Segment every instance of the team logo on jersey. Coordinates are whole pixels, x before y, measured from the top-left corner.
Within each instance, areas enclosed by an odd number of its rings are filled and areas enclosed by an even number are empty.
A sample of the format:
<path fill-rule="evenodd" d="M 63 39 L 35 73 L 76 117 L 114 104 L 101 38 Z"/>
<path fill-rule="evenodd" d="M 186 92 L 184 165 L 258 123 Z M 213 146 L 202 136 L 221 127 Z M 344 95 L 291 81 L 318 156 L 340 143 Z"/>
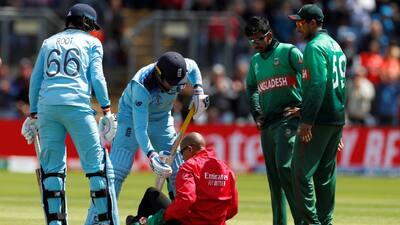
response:
<path fill-rule="evenodd" d="M 279 58 L 274 58 L 273 66 L 274 65 L 275 66 L 279 66 L 280 65 L 280 61 Z"/>
<path fill-rule="evenodd" d="M 143 104 L 142 103 L 141 101 L 135 101 L 135 105 L 139 107 Z"/>

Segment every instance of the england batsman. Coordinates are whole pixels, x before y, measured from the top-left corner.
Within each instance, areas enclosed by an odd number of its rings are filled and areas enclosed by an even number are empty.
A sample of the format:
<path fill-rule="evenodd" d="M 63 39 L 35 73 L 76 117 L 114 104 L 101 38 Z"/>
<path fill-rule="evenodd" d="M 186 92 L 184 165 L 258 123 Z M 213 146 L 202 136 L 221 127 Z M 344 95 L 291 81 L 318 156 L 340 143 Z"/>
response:
<path fill-rule="evenodd" d="M 113 173 L 111 164 L 107 153 L 101 146 L 94 112 L 91 108 L 91 95 L 93 87 L 97 99 L 103 110 L 104 116 L 100 121 L 110 126 L 106 137 L 112 138 L 112 134 L 116 125 L 114 116 L 110 113 L 110 103 L 102 67 L 103 49 L 99 40 L 87 33 L 100 28 L 96 22 L 97 13 L 93 8 L 86 4 L 74 4 L 67 13 L 65 30 L 50 37 L 44 41 L 38 55 L 31 77 L 29 90 L 30 110 L 31 116 L 25 120 L 21 132 L 30 144 L 34 138 L 38 128 L 40 135 L 40 141 L 41 151 L 39 156 L 41 171 L 42 201 L 46 219 L 48 225 L 67 225 L 67 202 L 65 193 L 66 173 L 66 154 L 65 143 L 66 133 L 69 133 L 77 149 L 82 167 L 90 181 L 90 195 L 95 208 L 99 212 L 98 221 L 100 225 L 119 225 L 119 217 L 113 185 Z"/>
<path fill-rule="evenodd" d="M 327 31 L 322 28 L 324 16 L 322 11 L 316 4 L 306 4 L 294 15 L 288 17 L 295 21 L 297 30 L 307 42 L 304 53 L 302 76 L 303 82 L 303 100 L 299 127 L 295 145 L 292 166 L 294 172 L 294 193 L 297 208 L 306 224 L 317 224 L 332 225 L 335 196 L 336 178 L 336 155 L 345 122 L 345 112 L 346 80 L 345 76 L 346 66 L 346 57 L 337 42 L 328 35 Z"/>
<path fill-rule="evenodd" d="M 171 167 L 162 161 L 159 152 L 168 155 L 176 137 L 174 122 L 171 112 L 173 106 L 173 102 L 189 80 L 193 88 L 192 104 L 195 106 L 195 112 L 193 118 L 197 119 L 201 114 L 205 112 L 208 106 L 208 95 L 205 95 L 202 86 L 202 79 L 201 74 L 196 62 L 191 59 L 185 58 L 180 54 L 176 52 L 165 52 L 157 61 L 142 68 L 137 72 L 127 86 L 119 100 L 118 123 L 117 133 L 112 144 L 110 156 L 115 173 L 115 190 L 118 197 L 123 182 L 131 170 L 136 150 L 140 147 L 143 152 L 149 159 L 150 165 L 152 169 L 158 176 L 167 177 L 171 175 L 168 190 L 173 193 L 175 190 L 175 178 L 179 167 L 183 162 L 182 156 L 177 153 Z M 95 213 L 92 207 L 86 221 L 86 225 L 92 225 Z"/>
<path fill-rule="evenodd" d="M 252 114 L 256 122 L 257 127 L 261 132 L 261 141 L 267 172 L 269 186 L 271 194 L 271 200 L 273 215 L 273 225 L 287 225 L 286 198 L 288 202 L 296 225 L 301 224 L 301 220 L 295 209 L 295 205 L 293 193 L 291 163 L 296 132 L 299 120 L 297 113 L 301 104 L 301 73 L 302 53 L 293 45 L 284 43 L 280 43 L 277 39 L 273 38 L 273 34 L 267 19 L 260 17 L 253 17 L 248 22 L 245 28 L 246 35 L 249 39 L 249 44 L 258 52 L 251 59 L 249 71 L 247 76 L 246 87 Z"/>

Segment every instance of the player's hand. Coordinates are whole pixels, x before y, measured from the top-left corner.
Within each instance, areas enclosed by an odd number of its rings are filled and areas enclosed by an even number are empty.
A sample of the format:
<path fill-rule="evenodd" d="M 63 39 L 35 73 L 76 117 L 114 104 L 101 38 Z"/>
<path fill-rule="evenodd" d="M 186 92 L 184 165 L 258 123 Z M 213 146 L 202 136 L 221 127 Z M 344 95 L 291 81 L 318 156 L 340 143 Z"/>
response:
<path fill-rule="evenodd" d="M 21 129 L 21 133 L 27 141 L 28 145 L 32 143 L 35 136 L 38 131 L 37 123 L 37 119 L 36 114 L 34 114 L 26 118 L 23 124 Z"/>
<path fill-rule="evenodd" d="M 164 162 L 161 159 L 159 154 L 153 151 L 152 150 L 148 157 L 150 161 L 150 166 L 154 173 L 161 177 L 167 178 L 172 174 L 172 170 L 170 166 Z"/>
<path fill-rule="evenodd" d="M 262 129 L 262 125 L 264 124 L 264 117 L 263 115 L 259 115 L 256 119 L 255 121 L 257 129 L 260 130 Z"/>
<path fill-rule="evenodd" d="M 299 127 L 297 132 L 299 136 L 301 139 L 301 141 L 307 143 L 311 141 L 312 137 L 312 125 L 303 123 L 301 123 Z"/>
<path fill-rule="evenodd" d="M 99 123 L 98 129 L 103 138 L 108 141 L 112 141 L 116 133 L 117 129 L 117 121 L 115 116 L 109 109 L 107 112 L 106 110 L 104 116 L 100 118 Z"/>
<path fill-rule="evenodd" d="M 140 218 L 139 222 L 140 224 L 151 225 L 161 224 L 165 224 L 163 219 L 165 210 L 163 209 L 159 210 L 155 213 L 156 214 L 150 215 L 145 219 Z M 142 220 L 142 224 L 141 221 L 141 219 Z"/>
<path fill-rule="evenodd" d="M 166 163 L 167 163 L 167 161 L 170 156 L 171 155 L 169 151 L 161 151 L 157 154 L 159 154 L 160 160 L 161 162 Z"/>
<path fill-rule="evenodd" d="M 341 151 L 344 149 L 344 145 L 343 140 L 341 137 L 338 147 L 338 149 L 336 150 Z"/>
<path fill-rule="evenodd" d="M 139 220 L 138 224 L 141 225 L 147 225 L 148 224 L 147 221 L 148 221 L 147 217 L 141 217 Z"/>
<path fill-rule="evenodd" d="M 192 100 L 189 106 L 189 110 L 193 105 L 195 108 L 195 112 L 193 116 L 193 119 L 197 119 L 206 111 L 209 106 L 209 96 L 204 94 L 203 88 L 200 86 L 198 86 L 193 89 L 193 93 Z"/>
<path fill-rule="evenodd" d="M 296 107 L 286 107 L 284 110 L 283 116 L 291 118 L 296 117 L 300 117 L 300 108 Z"/>

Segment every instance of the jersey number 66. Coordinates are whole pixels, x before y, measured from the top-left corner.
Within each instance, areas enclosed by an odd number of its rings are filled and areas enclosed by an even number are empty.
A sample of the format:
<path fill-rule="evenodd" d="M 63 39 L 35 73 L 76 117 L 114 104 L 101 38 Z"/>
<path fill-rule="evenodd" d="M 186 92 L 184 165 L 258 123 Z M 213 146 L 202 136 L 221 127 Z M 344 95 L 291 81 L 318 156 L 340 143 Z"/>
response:
<path fill-rule="evenodd" d="M 79 74 L 80 68 L 80 62 L 77 57 L 76 59 L 73 54 L 75 51 L 75 54 L 79 56 L 79 52 L 77 48 L 72 48 L 67 50 L 63 58 L 60 60 L 54 58 L 50 59 L 53 53 L 57 55 L 58 56 L 62 55 L 61 54 L 60 50 L 56 49 L 51 50 L 48 55 L 47 60 L 47 67 L 46 74 L 50 77 L 52 77 L 59 73 L 62 67 L 60 61 L 63 61 L 63 73 L 69 76 L 75 76 Z M 71 66 L 69 67 L 67 66 L 71 63 L 75 64 L 75 67 L 73 71 L 71 71 Z M 69 54 L 71 53 L 72 55 Z"/>

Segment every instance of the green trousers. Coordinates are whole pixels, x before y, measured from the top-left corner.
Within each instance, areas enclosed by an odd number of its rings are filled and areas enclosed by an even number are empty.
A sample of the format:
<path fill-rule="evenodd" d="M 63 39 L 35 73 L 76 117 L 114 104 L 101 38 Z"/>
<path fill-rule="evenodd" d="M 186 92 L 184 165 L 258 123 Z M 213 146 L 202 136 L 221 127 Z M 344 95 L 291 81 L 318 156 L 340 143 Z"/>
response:
<path fill-rule="evenodd" d="M 307 144 L 300 141 L 300 138 L 296 138 L 292 167 L 294 174 L 293 179 L 296 207 L 306 224 L 327 225 L 332 224 L 335 201 L 336 173 L 336 158 L 338 145 L 342 136 L 343 126 L 314 125 L 312 129 L 312 140 Z"/>
<path fill-rule="evenodd" d="M 296 225 L 297 224 L 301 224 L 301 218 L 295 209 L 295 205 L 293 192 L 291 163 L 293 154 L 293 150 L 298 123 L 298 118 L 291 118 L 293 119 L 279 121 L 264 127 L 261 131 L 261 141 L 267 173 L 268 180 L 271 196 L 271 200 L 273 216 L 273 225 L 287 225 L 287 217 L 286 198 L 289 205 Z"/>

